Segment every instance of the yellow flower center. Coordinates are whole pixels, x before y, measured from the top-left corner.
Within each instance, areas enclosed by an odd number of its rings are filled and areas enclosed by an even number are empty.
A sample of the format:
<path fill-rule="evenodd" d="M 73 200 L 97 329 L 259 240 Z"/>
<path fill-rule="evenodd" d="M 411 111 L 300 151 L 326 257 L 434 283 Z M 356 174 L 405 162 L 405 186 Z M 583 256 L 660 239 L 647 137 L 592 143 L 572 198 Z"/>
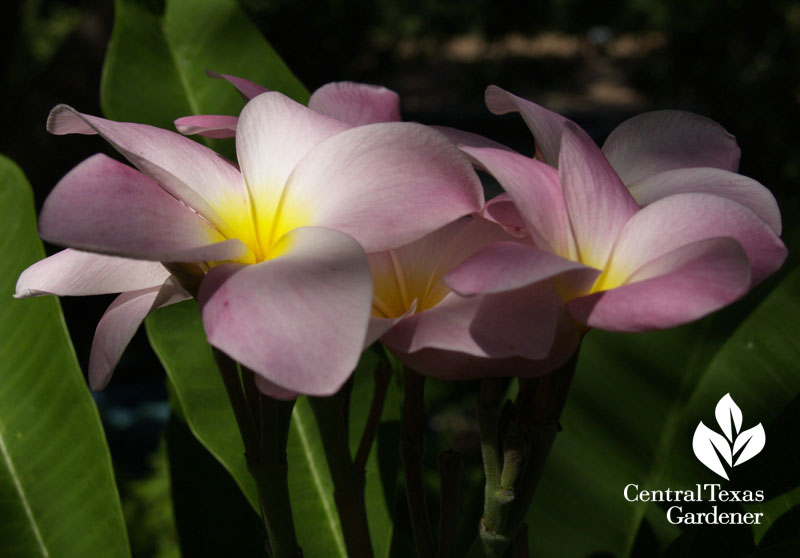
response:
<path fill-rule="evenodd" d="M 395 251 L 390 251 L 379 256 L 385 265 L 377 266 L 371 261 L 373 280 L 373 299 L 372 316 L 382 318 L 394 318 L 404 315 L 415 305 L 415 314 L 429 309 L 437 305 L 445 296 L 451 292 L 440 277 L 434 277 L 429 273 L 420 271 L 415 273 L 403 268 L 399 263 Z"/>
<path fill-rule="evenodd" d="M 264 261 L 283 255 L 289 248 L 289 243 L 281 240 L 285 234 L 297 228 L 311 224 L 311 214 L 306 208 L 296 206 L 285 207 L 280 204 L 270 219 L 263 216 L 258 217 L 252 212 L 242 211 L 240 204 L 226 204 L 215 209 L 227 226 L 225 233 L 230 238 L 237 238 L 248 247 L 252 253 L 236 262 L 250 264 Z"/>

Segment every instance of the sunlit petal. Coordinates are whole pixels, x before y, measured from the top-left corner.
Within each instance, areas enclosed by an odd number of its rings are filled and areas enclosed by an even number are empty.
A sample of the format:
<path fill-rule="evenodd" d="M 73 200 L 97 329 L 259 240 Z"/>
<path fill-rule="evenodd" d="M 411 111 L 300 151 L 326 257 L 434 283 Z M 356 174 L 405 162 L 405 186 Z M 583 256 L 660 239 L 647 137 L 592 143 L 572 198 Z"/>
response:
<path fill-rule="evenodd" d="M 355 240 L 341 232 L 312 227 L 293 230 L 280 241 L 286 245 L 281 256 L 258 264 L 243 266 L 222 265 L 212 269 L 201 286 L 199 297 L 205 329 L 210 343 L 284 390 L 315 395 L 329 395 L 336 392 L 354 369 L 362 352 L 371 307 L 372 285 L 366 256 Z"/>
<path fill-rule="evenodd" d="M 624 183 L 630 184 L 656 173 L 679 168 L 702 167 L 712 167 L 734 172 L 738 170 L 740 150 L 734 137 L 719 124 L 708 118 L 688 112 L 671 110 L 662 110 L 641 114 L 628 119 L 611 132 L 601 149 Z"/>

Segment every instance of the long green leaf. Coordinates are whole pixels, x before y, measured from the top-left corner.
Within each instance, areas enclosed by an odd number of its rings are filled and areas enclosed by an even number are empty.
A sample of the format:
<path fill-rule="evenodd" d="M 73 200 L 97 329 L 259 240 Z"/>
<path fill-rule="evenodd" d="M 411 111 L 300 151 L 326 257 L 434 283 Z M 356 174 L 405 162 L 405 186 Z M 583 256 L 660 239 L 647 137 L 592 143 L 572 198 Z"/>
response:
<path fill-rule="evenodd" d="M 314 420 L 314 416 L 307 399 L 303 397 L 298 399 L 293 414 L 287 449 L 287 456 L 289 464 L 289 480 L 293 511 L 299 543 L 307 556 L 325 556 L 346 558 L 347 556 L 333 494 L 333 483 L 327 465 L 322 443 Z"/>
<path fill-rule="evenodd" d="M 210 79 L 205 73 L 206 69 L 247 78 L 302 102 L 308 101 L 308 92 L 287 67 L 234 0 L 167 0 L 162 2 L 143 0 L 116 0 L 114 29 L 106 56 L 101 91 L 101 103 L 104 114 L 111 119 L 146 123 L 170 129 L 175 118 L 192 114 L 238 114 L 243 105 L 242 99 L 230 85 L 220 80 Z"/>
<path fill-rule="evenodd" d="M 639 536 L 646 532 L 663 544 L 678 535 L 678 528 L 666 522 L 664 510 L 654 503 L 628 503 L 623 496 L 624 487 L 631 482 L 646 490 L 692 488 L 698 483 L 721 483 L 724 488 L 764 489 L 768 498 L 781 498 L 781 492 L 797 487 L 800 462 L 797 455 L 798 434 L 780 426 L 779 415 L 800 392 L 800 340 L 796 322 L 800 311 L 800 269 L 795 270 L 745 319 L 739 319 L 735 307 L 698 323 L 670 331 L 627 335 L 592 332 L 584 343 L 575 382 L 562 421 L 565 429 L 557 441 L 527 521 L 533 552 L 540 557 L 581 556 L 604 552 L 623 557 L 633 554 Z M 767 451 L 734 469 L 731 484 L 701 466 L 692 452 L 692 436 L 700 420 L 715 427 L 714 406 L 728 392 L 744 412 L 743 430 L 762 422 L 767 434 Z M 771 501 L 772 522 L 790 507 L 791 498 L 784 503 Z M 775 471 L 789 469 L 788 473 L 776 477 Z"/>
<path fill-rule="evenodd" d="M 118 493 L 115 486 L 110 456 L 98 414 L 79 367 L 68 336 L 58 300 L 52 297 L 22 300 L 12 300 L 16 279 L 21 271 L 45 255 L 36 231 L 32 192 L 21 170 L 8 159 L 0 156 L 0 219 L 4 229 L 0 244 L 0 298 L 3 302 L 0 314 L 0 556 L 11 558 L 46 557 L 122 557 L 130 555 Z"/>

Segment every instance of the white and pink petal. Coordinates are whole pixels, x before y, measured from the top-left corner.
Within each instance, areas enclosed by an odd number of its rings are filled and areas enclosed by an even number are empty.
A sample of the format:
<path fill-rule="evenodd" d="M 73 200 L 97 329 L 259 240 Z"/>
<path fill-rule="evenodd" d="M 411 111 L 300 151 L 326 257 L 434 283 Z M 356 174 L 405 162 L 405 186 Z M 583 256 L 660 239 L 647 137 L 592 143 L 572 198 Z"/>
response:
<path fill-rule="evenodd" d="M 274 226 L 274 219 L 282 199 L 287 180 L 298 162 L 315 146 L 324 140 L 348 128 L 346 124 L 312 110 L 276 91 L 259 95 L 246 104 L 239 117 L 236 133 L 237 154 L 243 177 L 255 205 L 255 217 L 262 245 L 269 245 L 271 231 Z"/>
<path fill-rule="evenodd" d="M 477 164 L 495 177 L 513 202 L 519 215 L 527 226 L 527 231 L 538 246 L 565 257 L 575 257 L 575 248 L 565 210 L 564 201 L 558 172 L 554 167 L 507 150 L 499 149 L 462 146 L 462 150 Z"/>
<path fill-rule="evenodd" d="M 464 215 L 479 211 L 483 205 L 483 194 L 479 179 L 466 157 L 442 134 L 422 125 L 411 123 L 380 123 L 356 127 L 333 136 L 313 148 L 300 162 L 289 179 L 282 201 L 280 219 L 289 219 L 308 210 L 310 222 L 316 225 L 344 231 L 358 240 L 368 252 L 382 251 L 407 244 Z"/>
<path fill-rule="evenodd" d="M 559 155 L 561 147 L 561 137 L 564 124 L 572 121 L 537 104 L 517 96 L 496 86 L 492 85 L 486 88 L 485 99 L 487 106 L 492 113 L 501 115 L 513 112 L 519 112 L 534 137 L 537 158 L 554 167 L 558 165 Z"/>
<path fill-rule="evenodd" d="M 434 307 L 404 319 L 382 337 L 382 341 L 391 349 L 406 353 L 413 353 L 425 349 L 438 349 L 463 353 L 483 358 L 503 358 L 517 356 L 532 359 L 545 358 L 553 345 L 560 300 L 553 286 L 547 282 L 515 291 L 484 296 L 463 297 L 452 292 Z"/>
<path fill-rule="evenodd" d="M 559 173 L 565 205 L 579 260 L 586 265 L 600 269 L 604 268 L 618 235 L 629 219 L 640 209 L 632 196 L 594 142 L 584 131 L 568 123 L 563 130 L 559 166 Z"/>
<path fill-rule="evenodd" d="M 249 266 L 222 265 L 211 269 L 200 288 L 199 297 L 205 330 L 210 343 L 285 392 L 322 396 L 334 394 L 348 378 L 358 362 L 366 336 L 372 301 L 372 284 L 366 255 L 355 240 L 341 232 L 314 227 L 305 227 L 294 230 L 283 237 L 283 254 L 271 260 Z"/>
<path fill-rule="evenodd" d="M 190 262 L 247 258 L 249 251 L 239 240 L 228 240 L 207 222 L 178 200 L 171 196 L 145 175 L 102 154 L 97 154 L 79 164 L 61 179 L 44 203 L 39 219 L 39 226 L 41 237 L 50 242 L 82 250 L 146 260 Z"/>
<path fill-rule="evenodd" d="M 700 318 L 738 299 L 750 289 L 751 279 L 749 261 L 740 244 L 731 238 L 709 238 L 683 245 L 652 260 L 640 269 L 622 286 L 575 299 L 568 303 L 568 310 L 579 321 L 591 327 L 612 331 L 642 331 L 674 327 Z"/>
<path fill-rule="evenodd" d="M 223 74 L 206 69 L 206 74 L 210 77 L 216 79 L 223 79 L 227 81 L 237 89 L 244 99 L 248 100 L 262 93 L 269 92 L 269 89 L 245 78 L 240 77 L 227 74 Z"/>
<path fill-rule="evenodd" d="M 637 115 L 625 121 L 612 131 L 602 147 L 603 152 L 625 184 L 630 184 L 657 173 L 679 168 L 702 167 L 711 167 L 736 172 L 739 166 L 740 150 L 734 136 L 713 120 L 690 112 L 671 110 L 660 110 Z"/>
<path fill-rule="evenodd" d="M 231 138 L 235 136 L 238 121 L 238 117 L 222 115 L 194 115 L 176 119 L 174 122 L 175 127 L 181 134 L 188 135 L 199 135 L 211 138 L 220 139 Z"/>
<path fill-rule="evenodd" d="M 503 241 L 490 244 L 480 249 L 460 264 L 454 267 L 444 278 L 445 283 L 457 293 L 468 295 L 509 292 L 550 279 L 557 279 L 570 286 L 569 291 L 588 289 L 595 282 L 601 271 L 526 244 L 510 241 Z"/>
<path fill-rule="evenodd" d="M 236 167 L 210 149 L 176 133 L 143 124 L 117 122 L 80 113 L 65 105 L 59 105 L 52 110 L 48 118 L 47 131 L 57 135 L 74 133 L 85 134 L 99 134 L 141 171 L 167 192 L 187 205 L 210 222 L 221 232 L 229 237 L 236 236 L 229 226 L 230 215 L 249 215 L 250 209 L 248 194 Z"/>
<path fill-rule="evenodd" d="M 487 202 L 480 214 L 482 218 L 498 224 L 509 234 L 515 237 L 520 238 L 530 236 L 528 230 L 525 220 L 517 208 L 512 199 L 505 191 Z"/>
<path fill-rule="evenodd" d="M 37 262 L 24 270 L 17 280 L 15 298 L 22 298 L 45 295 L 68 296 L 81 296 L 116 293 L 139 290 L 160 286 L 166 281 L 170 274 L 164 266 L 157 262 L 130 259 L 85 252 L 68 248 Z"/>
<path fill-rule="evenodd" d="M 325 84 L 315 91 L 311 96 L 308 103 L 309 108 L 327 116 L 354 126 L 382 122 L 401 121 L 399 96 L 393 91 L 381 86 L 344 81 Z"/>
<path fill-rule="evenodd" d="M 768 224 L 746 207 L 729 199 L 714 195 L 700 193 L 674 194 L 656 201 L 640 210 L 626 225 L 620 234 L 608 267 L 620 282 L 654 259 L 695 241 L 718 237 L 729 237 L 735 239 L 743 248 L 750 262 L 753 284 L 758 283 L 780 267 L 787 255 L 786 247 Z"/>
<path fill-rule="evenodd" d="M 156 309 L 192 298 L 171 277 L 162 286 L 122 293 L 115 299 L 102 316 L 96 329 L 91 349 L 88 376 L 91 389 L 96 391 L 104 388 L 109 381 L 113 372 L 123 353 L 146 316 Z"/>
<path fill-rule="evenodd" d="M 781 235 L 782 221 L 779 208 L 774 196 L 767 188 L 751 178 L 726 170 L 707 167 L 670 169 L 663 172 L 648 176 L 627 186 L 639 205 L 648 205 L 661 198 L 680 193 L 706 193 L 728 198 L 741 204 L 748 208 L 770 225 L 777 235 Z"/>

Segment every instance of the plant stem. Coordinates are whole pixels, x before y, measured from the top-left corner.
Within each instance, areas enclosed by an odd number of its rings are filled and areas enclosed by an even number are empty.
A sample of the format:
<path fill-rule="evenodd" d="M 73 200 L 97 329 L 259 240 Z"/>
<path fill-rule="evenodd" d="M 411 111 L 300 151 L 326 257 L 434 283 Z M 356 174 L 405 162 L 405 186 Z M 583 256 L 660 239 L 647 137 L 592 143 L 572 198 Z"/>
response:
<path fill-rule="evenodd" d="M 528 532 L 526 524 L 522 524 L 514 540 L 514 545 L 513 554 L 514 558 L 529 558 Z"/>
<path fill-rule="evenodd" d="M 246 398 L 236 362 L 219 350 L 214 349 L 213 354 L 221 374 L 244 444 L 247 466 L 257 485 L 263 518 L 268 537 L 268 552 L 272 558 L 302 558 L 302 550 L 297 543 L 292 514 L 288 488 L 286 450 L 288 431 L 294 401 L 287 402 L 274 400 L 259 393 L 257 399 L 251 390 Z M 252 380 L 252 371 L 243 368 L 246 384 Z"/>
<path fill-rule="evenodd" d="M 517 422 L 521 430 L 528 432 L 528 463 L 517 484 L 518 501 L 512 510 L 509 519 L 509 529 L 513 529 L 510 534 L 515 534 L 525 517 L 545 468 L 546 462 L 555 439 L 561 428 L 559 421 L 563 410 L 575 371 L 578 359 L 577 351 L 562 367 L 526 386 L 526 380 L 522 380 L 516 406 L 519 411 Z"/>
<path fill-rule="evenodd" d="M 365 478 L 363 470 L 356 467 L 350 455 L 347 410 L 347 392 L 341 391 L 332 397 L 322 398 L 308 397 L 313 410 L 322 441 L 328 465 L 334 484 L 334 497 L 339 515 L 348 556 L 352 558 L 369 558 L 373 556 L 364 498 Z"/>
<path fill-rule="evenodd" d="M 255 373 L 243 366 L 241 366 L 242 383 L 244 391 L 244 395 L 255 436 L 258 440 L 262 438 L 261 434 L 262 428 L 261 420 L 260 403 L 262 395 L 258 390 L 255 383 Z"/>
<path fill-rule="evenodd" d="M 499 487 L 502 463 L 499 451 L 498 428 L 498 421 L 500 413 L 500 404 L 505 393 L 503 380 L 487 378 L 482 381 L 476 414 L 481 441 L 481 450 L 486 480 L 486 486 Z"/>
<path fill-rule="evenodd" d="M 401 443 L 401 455 L 404 469 L 406 492 L 412 529 L 419 558 L 435 558 L 435 550 L 425 495 L 423 467 L 424 439 L 424 378 L 408 368 L 404 368 L 404 386 L 405 394 L 403 408 L 403 427 Z"/>
<path fill-rule="evenodd" d="M 303 553 L 297 542 L 292 513 L 290 496 L 288 487 L 286 445 L 294 401 L 282 401 L 261 395 L 260 404 L 261 424 L 265 426 L 262 432 L 260 460 L 248 460 L 248 468 L 256 480 L 259 490 L 262 509 L 272 550 L 272 558 L 302 558 Z"/>
<path fill-rule="evenodd" d="M 577 351 L 569 361 L 553 372 L 540 378 L 520 379 L 520 388 L 513 410 L 513 418 L 503 425 L 498 424 L 500 416 L 495 390 L 484 380 L 477 412 L 486 476 L 484 511 L 479 530 L 479 535 L 467 554 L 468 558 L 501 558 L 515 540 L 541 478 L 551 448 L 560 427 L 558 422 L 563 409 L 577 362 Z M 515 544 L 515 553 L 522 553 L 519 542 Z"/>
<path fill-rule="evenodd" d="M 242 437 L 245 449 L 245 455 L 255 456 L 259 454 L 259 440 L 255 433 L 248 406 L 242 390 L 242 385 L 239 375 L 237 363 L 220 350 L 213 348 L 213 356 L 221 374 L 228 397 L 233 409 L 234 415 Z"/>
<path fill-rule="evenodd" d="M 370 408 L 367 421 L 355 456 L 354 463 L 357 470 L 362 472 L 366 470 L 366 465 L 370 451 L 379 427 L 385 401 L 392 374 L 391 367 L 387 364 L 381 361 L 376 367 L 375 372 L 373 397 Z"/>
<path fill-rule="evenodd" d="M 449 450 L 442 453 L 439 457 L 439 472 L 441 496 L 440 517 L 440 527 L 438 551 L 438 558 L 456 558 L 456 544 L 458 521 L 458 513 L 459 493 L 463 460 L 458 452 Z"/>

